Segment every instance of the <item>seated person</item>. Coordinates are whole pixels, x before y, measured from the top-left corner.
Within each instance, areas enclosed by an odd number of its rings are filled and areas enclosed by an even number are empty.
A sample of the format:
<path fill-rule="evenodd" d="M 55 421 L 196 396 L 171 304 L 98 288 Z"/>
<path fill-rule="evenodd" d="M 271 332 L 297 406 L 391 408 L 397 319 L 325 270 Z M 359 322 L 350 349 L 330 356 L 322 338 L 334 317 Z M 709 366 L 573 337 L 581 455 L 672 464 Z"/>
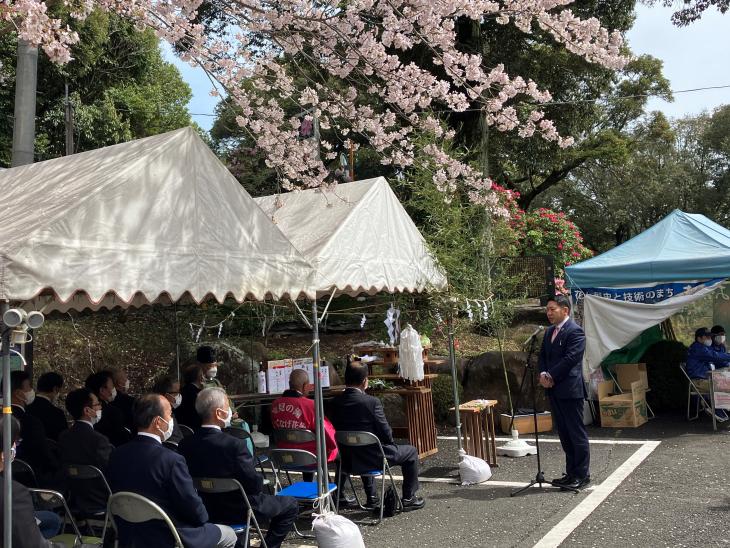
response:
<path fill-rule="evenodd" d="M 185 425 L 194 430 L 200 427 L 201 423 L 200 418 L 195 409 L 195 404 L 198 393 L 203 389 L 203 374 L 199 364 L 193 364 L 185 369 L 183 373 L 183 387 L 181 393 L 181 403 L 175 411 L 175 416 L 179 423 Z"/>
<path fill-rule="evenodd" d="M 418 510 L 425 505 L 425 501 L 415 494 L 419 488 L 418 475 L 418 455 L 415 447 L 408 445 L 396 445 L 393 439 L 391 429 L 388 423 L 380 400 L 364 393 L 368 386 L 368 371 L 367 366 L 351 364 L 346 367 L 345 376 L 346 389 L 342 394 L 334 398 L 330 405 L 330 417 L 334 426 L 337 431 L 362 431 L 369 432 L 377 436 L 381 442 L 385 455 L 390 466 L 401 466 L 404 478 L 402 499 L 404 511 Z M 340 455 L 345 469 L 360 472 L 381 468 L 382 460 L 375 445 L 358 448 L 340 448 Z M 376 489 L 372 478 L 362 478 L 367 497 L 367 506 L 376 506 Z"/>
<path fill-rule="evenodd" d="M 223 387 L 222 383 L 217 379 L 218 363 L 216 360 L 215 349 L 209 346 L 202 346 L 197 349 L 196 356 L 196 360 L 203 374 L 203 388 L 214 387 Z"/>
<path fill-rule="evenodd" d="M 130 383 L 126 372 L 122 369 L 118 369 L 112 372 L 113 383 L 116 390 L 116 395 L 111 404 L 121 410 L 124 418 L 124 425 L 131 433 L 133 430 L 133 412 L 132 410 L 135 398 L 128 394 Z"/>
<path fill-rule="evenodd" d="M 724 326 L 716 325 L 711 328 L 712 338 L 713 343 L 711 347 L 713 351 L 720 353 L 727 353 L 725 342 L 726 341 Z M 730 362 L 725 362 L 726 366 L 730 366 Z"/>
<path fill-rule="evenodd" d="M 106 436 L 113 445 L 117 447 L 127 442 L 131 437 L 131 432 L 124 426 L 124 414 L 119 408 L 111 405 L 114 400 L 117 396 L 117 392 L 113 382 L 112 373 L 107 370 L 103 370 L 92 374 L 85 380 L 85 387 L 94 393 L 101 403 L 102 407 L 102 414 L 101 418 L 94 426 L 97 431 Z"/>
<path fill-rule="evenodd" d="M 60 465 L 58 457 L 52 450 L 48 441 L 43 423 L 37 418 L 29 414 L 25 409 L 35 400 L 35 393 L 32 387 L 29 374 L 25 371 L 11 371 L 11 394 L 12 414 L 19 420 L 21 431 L 21 436 L 18 446 L 18 458 L 28 463 L 35 473 L 39 487 L 55 489 L 59 487 L 59 479 Z"/>
<path fill-rule="evenodd" d="M 177 446 L 184 436 L 179 426 L 176 411 L 180 406 L 182 399 L 180 391 L 180 382 L 169 375 L 164 375 L 156 380 L 152 388 L 151 392 L 164 396 L 168 401 L 172 407 L 174 424 L 173 429 L 173 433 L 167 441 Z"/>
<path fill-rule="evenodd" d="M 233 548 L 237 541 L 236 533 L 228 526 L 211 523 L 204 505 L 195 489 L 184 458 L 161 444 L 172 434 L 172 408 L 166 398 L 157 394 L 147 394 L 138 398 L 134 407 L 134 425 L 138 433 L 132 440 L 115 450 L 110 459 L 107 476 L 113 492 L 127 491 L 138 494 L 154 502 L 164 510 L 173 522 L 185 546 L 196 547 L 216 547 Z M 117 519 L 119 544 L 123 546 L 153 547 L 172 546 L 172 538 L 167 527 L 158 520 L 133 524 Z"/>
<path fill-rule="evenodd" d="M 60 435 L 59 442 L 60 458 L 63 465 L 82 464 L 95 466 L 105 473 L 110 456 L 114 448 L 107 437 L 95 430 L 94 426 L 101 418 L 102 406 L 95 394 L 85 388 L 80 388 L 70 392 L 67 396 L 65 402 L 67 410 L 74 420 L 72 427 Z M 75 480 L 71 487 L 73 491 L 69 502 L 77 508 L 92 511 L 106 508 L 108 493 L 104 485 L 97 480 Z"/>
<path fill-rule="evenodd" d="M 54 372 L 48 372 L 41 375 L 37 382 L 37 387 L 36 396 L 33 402 L 27 406 L 26 411 L 37 418 L 43 423 L 47 437 L 55 441 L 58 441 L 59 434 L 68 428 L 68 423 L 65 414 L 61 408 L 57 406 L 58 397 L 63 386 L 63 380 L 62 376 Z"/>
<path fill-rule="evenodd" d="M 707 379 L 711 371 L 722 367 L 726 367 L 730 361 L 730 354 L 722 352 L 717 352 L 712 349 L 712 333 L 707 328 L 703 327 L 696 330 L 695 335 L 695 341 L 690 346 L 687 353 L 686 368 L 689 377 L 693 379 Z"/>
<path fill-rule="evenodd" d="M 261 522 L 268 522 L 268 531 L 265 537 L 266 544 L 271 548 L 278 548 L 286 537 L 298 515 L 298 504 L 295 498 L 270 495 L 263 493 L 263 477 L 256 471 L 253 459 L 243 440 L 222 432 L 222 428 L 230 425 L 232 412 L 227 395 L 223 389 L 215 387 L 202 390 L 197 397 L 196 408 L 201 417 L 202 426 L 195 434 L 180 441 L 178 451 L 186 460 L 190 474 L 195 477 L 232 478 L 238 480 L 245 491 L 257 519 Z M 213 519 L 219 522 L 233 524 L 245 522 L 245 513 L 239 494 L 204 495 L 206 508 Z"/>
<path fill-rule="evenodd" d="M 12 481 L 12 545 L 16 548 L 62 548 L 64 544 L 51 542 L 45 539 L 59 534 L 62 524 L 61 518 L 53 512 L 47 511 L 35 512 L 32 499 L 28 488 L 16 481 Z M 20 431 L 20 422 L 14 417 L 6 416 L 0 420 L 0 474 L 4 471 L 5 456 L 2 452 L 3 444 L 4 420 L 11 420 L 11 428 L 12 444 L 10 458 L 11 463 L 14 458 L 16 450 L 16 444 Z M 4 490 L 0 490 L 0 515 L 2 515 L 4 504 Z M 4 520 L 0 520 L 0 536 L 4 531 Z M 46 530 L 42 532 L 39 526 Z"/>

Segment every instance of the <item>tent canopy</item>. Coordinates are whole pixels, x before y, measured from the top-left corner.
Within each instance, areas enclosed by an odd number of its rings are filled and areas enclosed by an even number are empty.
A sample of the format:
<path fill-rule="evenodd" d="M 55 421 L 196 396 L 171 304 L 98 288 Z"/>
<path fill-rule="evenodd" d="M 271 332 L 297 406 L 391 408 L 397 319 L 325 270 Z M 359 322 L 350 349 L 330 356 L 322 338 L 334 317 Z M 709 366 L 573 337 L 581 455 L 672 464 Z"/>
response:
<path fill-rule="evenodd" d="M 0 172 L 3 212 L 0 218 L 0 297 L 46 311 L 140 305 L 158 301 L 174 302 L 182 298 L 197 302 L 213 297 L 217 300 L 292 296 L 311 293 L 314 270 L 190 127 L 151 137 Z"/>
<path fill-rule="evenodd" d="M 349 294 L 387 292 L 416 292 L 445 288 L 446 277 L 428 250 L 424 239 L 384 178 L 377 178 L 338 185 L 331 189 L 314 189 L 256 198 L 257 203 L 317 270 L 316 288 L 320 294 L 334 289 Z"/>
<path fill-rule="evenodd" d="M 691 214 L 675 210 L 657 224 L 626 242 L 600 255 L 566 268 L 566 273 L 569 287 L 576 288 L 614 287 L 621 285 L 730 277 L 730 231 L 699 214 Z"/>

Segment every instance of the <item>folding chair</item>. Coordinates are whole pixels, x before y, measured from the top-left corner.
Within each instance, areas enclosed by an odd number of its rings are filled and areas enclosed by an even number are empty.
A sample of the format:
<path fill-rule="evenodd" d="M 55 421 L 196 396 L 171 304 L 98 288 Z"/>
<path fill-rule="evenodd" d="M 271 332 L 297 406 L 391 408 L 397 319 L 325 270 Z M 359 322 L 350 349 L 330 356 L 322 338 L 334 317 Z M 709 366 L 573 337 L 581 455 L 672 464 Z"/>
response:
<path fill-rule="evenodd" d="M 17 481 L 29 489 L 38 487 L 38 485 L 35 474 L 31 466 L 26 462 L 17 458 L 12 461 L 12 467 L 11 472 L 13 480 Z"/>
<path fill-rule="evenodd" d="M 313 431 L 303 429 L 275 429 L 272 434 L 277 445 L 283 441 L 290 443 L 303 444 L 317 441 Z M 278 476 L 278 471 L 281 470 L 286 473 L 287 481 L 291 486 L 292 482 L 289 472 L 314 473 L 316 468 L 312 466 L 298 467 L 300 466 L 285 466 L 281 468 L 276 468 L 277 475 L 276 480 L 279 484 L 279 489 L 282 485 Z"/>
<path fill-rule="evenodd" d="M 717 431 L 717 417 L 715 413 L 714 392 L 714 384 L 711 374 L 707 380 L 710 388 L 709 394 L 698 386 L 697 379 L 692 379 L 687 372 L 686 367 L 686 363 L 683 362 L 678 365 L 688 382 L 687 403 L 687 411 L 686 415 L 688 421 L 699 419 L 700 409 L 709 411 L 712 417 L 713 426 L 713 430 Z M 695 399 L 695 413 L 692 417 L 690 411 L 691 405 L 691 400 L 694 395 Z"/>
<path fill-rule="evenodd" d="M 248 548 L 249 544 L 250 530 L 252 520 L 261 541 L 262 548 L 267 548 L 264 538 L 247 496 L 242 486 L 237 480 L 228 478 L 193 478 L 193 482 L 196 489 L 201 495 L 210 494 L 214 494 L 233 493 L 238 492 L 243 500 L 246 511 L 246 520 L 245 524 L 227 524 L 233 529 L 237 536 L 244 535 L 244 541 L 243 546 Z M 215 521 L 215 515 L 211 519 Z"/>
<path fill-rule="evenodd" d="M 111 517 L 111 521 L 116 533 L 115 548 L 119 547 L 119 531 L 116 517 L 131 523 L 142 523 L 154 520 L 162 521 L 171 534 L 174 548 L 185 548 L 173 523 L 164 510 L 151 500 L 135 493 L 122 491 L 114 494 L 108 500 L 108 513 Z M 146 545 L 145 539 L 136 539 L 135 545 L 142 546 Z"/>
<path fill-rule="evenodd" d="M 281 487 L 278 481 L 276 470 L 268 456 L 258 452 L 252 437 L 250 433 L 242 428 L 234 427 L 226 427 L 222 431 L 237 438 L 247 442 L 253 449 L 253 456 L 255 464 L 258 466 L 261 473 L 264 478 L 264 483 L 272 494 Z M 273 478 L 276 486 L 272 489 L 270 480 L 266 476 L 264 468 L 265 463 L 270 466 Z"/>
<path fill-rule="evenodd" d="M 64 466 L 64 473 L 66 479 L 70 504 L 73 508 L 77 518 L 84 522 L 89 531 L 95 534 L 94 526 L 103 520 L 103 531 L 106 531 L 108 521 L 107 504 L 108 498 L 112 493 L 107 481 L 102 471 L 95 466 L 79 464 L 69 464 Z M 78 495 L 89 488 L 91 484 L 106 492 L 106 499 L 103 506 L 94 508 L 78 504 L 84 499 Z"/>
<path fill-rule="evenodd" d="M 162 445 L 171 450 L 175 452 L 179 451 L 178 450 L 178 444 L 172 442 L 170 440 L 162 442 Z"/>
<path fill-rule="evenodd" d="M 189 426 L 179 423 L 177 423 L 182 433 L 183 437 L 184 438 L 188 437 L 194 434 L 194 431 Z"/>
<path fill-rule="evenodd" d="M 384 501 L 386 486 L 386 472 L 390 480 L 390 483 L 395 490 L 396 487 L 392 473 L 379 438 L 370 432 L 356 431 L 340 431 L 336 433 L 336 441 L 341 450 L 346 447 L 351 451 L 368 446 L 377 445 L 380 456 L 377 458 L 382 458 L 382 465 L 373 469 L 367 470 L 343 470 L 352 489 L 358 505 L 362 510 L 368 509 L 360 503 L 358 496 L 351 479 L 351 475 L 355 474 L 363 477 L 382 478 L 380 498 L 380 513 L 379 518 L 365 523 L 376 525 L 383 520 Z M 402 502 L 398 496 L 398 508 L 402 508 Z M 339 514 L 339 496 L 337 508 Z"/>
<path fill-rule="evenodd" d="M 74 533 L 70 534 L 62 533 L 51 538 L 50 541 L 62 543 L 69 548 L 73 548 L 92 545 L 101 546 L 103 543 L 103 537 L 87 536 L 82 536 L 66 501 L 62 494 L 55 491 L 43 489 L 29 489 L 32 497 L 35 510 L 54 510 L 63 509 L 64 515 L 64 523 L 68 520 Z"/>
<path fill-rule="evenodd" d="M 272 450 L 270 455 L 276 470 L 300 470 L 314 471 L 317 464 L 317 459 L 315 455 L 305 450 L 293 449 L 277 449 Z M 278 496 L 290 496 L 294 498 L 301 504 L 309 504 L 313 505 L 318 499 L 318 489 L 317 482 L 307 482 L 302 481 L 292 483 L 288 486 L 279 490 L 276 494 Z M 330 501 L 334 507 L 334 504 L 331 499 L 332 493 L 337 490 L 337 485 L 328 481 L 326 493 L 322 495 L 330 497 Z M 307 538 L 308 536 L 301 533 L 295 525 L 294 530 L 298 536 Z"/>

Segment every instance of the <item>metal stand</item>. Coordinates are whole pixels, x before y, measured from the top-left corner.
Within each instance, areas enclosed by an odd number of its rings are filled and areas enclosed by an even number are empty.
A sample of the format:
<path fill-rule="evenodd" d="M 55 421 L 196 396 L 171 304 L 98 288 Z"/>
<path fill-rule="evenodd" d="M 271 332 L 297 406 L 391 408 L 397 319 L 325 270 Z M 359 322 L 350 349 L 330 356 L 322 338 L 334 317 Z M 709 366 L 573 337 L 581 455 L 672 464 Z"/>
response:
<path fill-rule="evenodd" d="M 535 444 L 537 460 L 537 473 L 534 480 L 525 486 L 510 493 L 511 497 L 522 493 L 536 484 L 542 488 L 544 484 L 570 491 L 575 493 L 579 493 L 579 489 L 568 487 L 546 480 L 541 465 L 541 458 L 539 442 L 538 423 L 537 419 L 536 402 L 535 369 L 531 363 L 531 358 L 534 353 L 535 347 L 535 339 L 533 339 L 528 353 L 528 358 L 525 365 L 525 370 L 521 385 L 521 390 L 527 376 L 530 380 L 530 387 L 532 399 Z M 513 421 L 516 407 L 513 411 L 512 421 Z"/>
<path fill-rule="evenodd" d="M 3 427 L 3 453 L 4 459 L 3 482 L 3 498 L 4 502 L 3 521 L 3 548 L 12 548 L 12 541 L 12 465 L 10 455 L 12 443 L 11 434 L 11 419 L 12 415 L 10 381 L 10 364 L 9 360 L 10 350 L 10 329 L 1 323 L 2 327 L 2 381 L 3 401 L 2 405 Z M 3 301 L 0 305 L 0 318 L 9 308 L 7 303 Z"/>
<path fill-rule="evenodd" d="M 451 314 L 449 316 L 448 331 L 449 359 L 452 377 L 453 391 L 455 410 L 455 418 L 457 442 L 459 451 L 463 450 L 462 443 L 461 421 L 459 408 L 460 406 L 457 377 L 457 370 L 456 366 L 454 342 L 453 323 L 453 318 Z"/>

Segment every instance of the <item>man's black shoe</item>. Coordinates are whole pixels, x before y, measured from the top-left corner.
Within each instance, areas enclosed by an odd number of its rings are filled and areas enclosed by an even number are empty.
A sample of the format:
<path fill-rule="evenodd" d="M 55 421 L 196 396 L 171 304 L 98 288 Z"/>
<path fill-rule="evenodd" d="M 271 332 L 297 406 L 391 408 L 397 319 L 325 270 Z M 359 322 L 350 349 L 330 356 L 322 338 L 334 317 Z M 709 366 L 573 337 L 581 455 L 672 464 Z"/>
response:
<path fill-rule="evenodd" d="M 553 479 L 551 483 L 558 486 L 571 482 L 573 478 L 567 474 L 563 474 L 561 478 Z"/>
<path fill-rule="evenodd" d="M 420 509 L 425 506 L 425 499 L 415 495 L 409 499 L 402 499 L 403 511 L 406 512 Z"/>
<path fill-rule="evenodd" d="M 342 508 L 346 508 L 355 504 L 356 500 L 357 499 L 353 496 L 347 495 L 340 497 L 338 503 L 339 501 L 339 506 Z"/>
<path fill-rule="evenodd" d="M 565 490 L 565 491 L 573 489 L 577 489 L 579 490 L 585 488 L 590 482 L 590 477 L 579 479 L 574 479 L 573 478 L 571 482 L 561 483 L 561 490 Z"/>
<path fill-rule="evenodd" d="M 379 508 L 379 501 L 380 500 L 375 497 L 370 497 L 368 496 L 364 505 L 366 508 L 371 509 L 375 509 Z"/>

